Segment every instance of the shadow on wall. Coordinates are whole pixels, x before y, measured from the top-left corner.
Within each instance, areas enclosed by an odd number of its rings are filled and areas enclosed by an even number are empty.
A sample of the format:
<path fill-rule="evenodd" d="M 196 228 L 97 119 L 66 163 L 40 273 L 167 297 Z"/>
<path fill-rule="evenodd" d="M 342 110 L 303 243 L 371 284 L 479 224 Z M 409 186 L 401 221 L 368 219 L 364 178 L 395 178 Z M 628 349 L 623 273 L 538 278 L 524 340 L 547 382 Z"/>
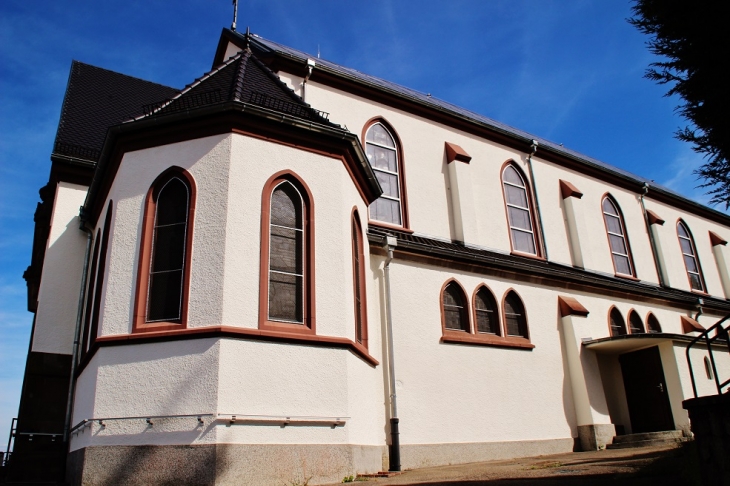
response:
<path fill-rule="evenodd" d="M 564 339 L 562 337 L 560 308 L 556 308 L 556 321 L 557 323 L 556 330 L 561 337 L 560 341 L 563 370 L 562 391 L 562 399 L 564 415 L 571 431 L 571 435 L 574 440 L 573 451 L 580 451 L 580 443 L 578 438 L 577 423 L 576 419 L 575 406 L 573 398 L 568 365 L 567 354 L 565 347 Z"/>

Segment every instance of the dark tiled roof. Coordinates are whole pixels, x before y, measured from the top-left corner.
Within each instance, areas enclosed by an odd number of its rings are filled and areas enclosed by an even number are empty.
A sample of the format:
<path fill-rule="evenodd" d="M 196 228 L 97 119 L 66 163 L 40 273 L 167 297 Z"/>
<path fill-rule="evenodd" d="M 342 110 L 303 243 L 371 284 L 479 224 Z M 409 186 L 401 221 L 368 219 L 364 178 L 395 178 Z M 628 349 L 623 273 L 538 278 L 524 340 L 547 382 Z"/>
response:
<path fill-rule="evenodd" d="M 141 113 L 143 105 L 169 97 L 177 93 L 176 89 L 125 75 L 79 62 L 73 61 L 53 150 L 55 154 L 64 155 L 94 161 L 98 160 L 108 128 Z"/>
<path fill-rule="evenodd" d="M 223 102 L 240 102 L 252 104 L 301 118 L 333 126 L 327 119 L 327 114 L 314 109 L 297 95 L 250 51 L 246 49 L 206 74 L 189 85 L 174 97 L 145 107 L 144 114 L 136 119 L 154 116 L 158 116 Z"/>
<path fill-rule="evenodd" d="M 488 249 L 474 247 L 451 241 L 446 241 L 423 235 L 419 235 L 392 229 L 386 229 L 370 226 L 368 230 L 368 238 L 372 246 L 381 245 L 386 236 L 394 236 L 398 240 L 396 249 L 416 254 L 426 255 L 453 262 L 479 266 L 494 271 L 507 271 L 570 285 L 583 287 L 588 286 L 600 291 L 605 289 L 629 293 L 635 296 L 644 296 L 670 300 L 691 306 L 696 304 L 698 296 L 693 293 L 670 288 L 661 287 L 655 284 L 641 281 L 636 282 L 615 277 L 611 275 L 579 269 L 568 265 L 508 254 Z M 705 304 L 726 311 L 730 311 L 730 302 L 713 297 L 704 297 Z"/>

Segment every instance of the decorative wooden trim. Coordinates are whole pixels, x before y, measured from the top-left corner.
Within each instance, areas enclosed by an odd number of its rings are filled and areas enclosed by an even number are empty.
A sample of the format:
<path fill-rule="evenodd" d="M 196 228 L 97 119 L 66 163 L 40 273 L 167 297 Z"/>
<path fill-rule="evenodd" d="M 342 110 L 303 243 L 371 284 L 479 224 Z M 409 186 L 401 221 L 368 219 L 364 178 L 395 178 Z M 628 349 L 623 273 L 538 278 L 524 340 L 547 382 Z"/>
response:
<path fill-rule="evenodd" d="M 589 311 L 573 297 L 565 296 L 558 296 L 558 304 L 560 312 L 561 317 L 571 316 L 576 315 L 574 316 L 586 317 L 589 315 Z"/>
<path fill-rule="evenodd" d="M 640 316 L 636 310 L 632 308 L 628 311 L 626 320 L 627 326 L 627 332 L 630 334 L 646 334 L 646 329 L 644 323 Z M 631 319 L 632 315 L 636 315 L 639 323 L 641 324 L 641 328 L 638 333 L 634 333 L 631 323 Z"/>
<path fill-rule="evenodd" d="M 132 333 L 137 333 L 179 329 L 187 327 L 188 306 L 194 230 L 197 190 L 194 178 L 189 172 L 180 167 L 172 166 L 161 173 L 151 185 L 146 195 L 138 257 L 138 267 L 136 284 Z M 149 275 L 152 256 L 152 250 L 156 205 L 155 198 L 159 190 L 173 177 L 179 177 L 187 186 L 190 193 L 186 234 L 181 311 L 181 318 L 176 321 L 167 321 L 150 323 L 146 322 L 149 285 Z"/>
<path fill-rule="evenodd" d="M 711 246 L 716 246 L 721 245 L 725 246 L 729 243 L 728 242 L 713 231 L 709 231 L 709 235 Z"/>
<path fill-rule="evenodd" d="M 443 336 L 455 334 L 473 334 L 474 327 L 471 321 L 471 313 L 469 309 L 469 302 L 468 295 L 462 285 L 454 278 L 450 278 L 444 282 L 439 293 L 439 303 L 441 319 L 442 334 Z M 455 283 L 461 291 L 464 303 L 466 307 L 465 313 L 467 321 L 468 331 L 463 331 L 455 330 L 446 328 L 445 323 L 445 318 L 443 300 L 444 291 L 451 283 Z"/>
<path fill-rule="evenodd" d="M 314 199 L 308 186 L 297 174 L 290 170 L 282 170 L 271 176 L 264 185 L 262 192 L 261 219 L 261 232 L 259 286 L 259 329 L 280 332 L 304 334 L 316 334 L 315 288 L 315 218 Z M 270 320 L 268 316 L 269 284 L 270 209 L 271 196 L 275 188 L 284 181 L 291 183 L 299 192 L 302 198 L 303 210 L 303 241 L 304 247 L 303 292 L 303 324 L 296 324 Z"/>
<path fill-rule="evenodd" d="M 620 318 L 621 318 L 621 322 L 624 333 L 623 335 L 628 335 L 629 333 L 627 328 L 626 321 L 618 308 L 613 304 L 609 309 L 607 314 L 607 318 L 608 330 L 609 331 L 608 335 L 612 337 L 614 336 L 613 331 L 611 324 L 611 313 L 615 310 Z"/>
<path fill-rule="evenodd" d="M 456 144 L 445 142 L 445 149 L 447 157 L 447 163 L 451 163 L 455 160 L 463 162 L 468 164 L 472 158 L 463 148 Z"/>
<path fill-rule="evenodd" d="M 478 337 L 483 336 L 487 338 L 493 336 L 501 339 L 501 338 L 505 337 L 502 327 L 502 323 L 500 311 L 500 307 L 494 293 L 485 283 L 481 283 L 473 291 L 471 299 L 471 318 L 473 323 L 474 335 Z M 478 331 L 476 308 L 476 295 L 484 288 L 491 296 L 496 306 L 495 310 L 499 334 L 495 335 L 487 333 L 482 333 Z"/>
<path fill-rule="evenodd" d="M 531 182 L 526 175 L 514 160 L 509 159 L 502 164 L 500 171 L 500 183 L 503 196 L 504 209 L 508 230 L 508 234 L 510 245 L 510 249 L 512 254 L 530 257 L 535 257 L 544 260 L 542 253 L 542 239 L 541 228 L 536 223 L 536 216 L 535 212 L 536 208 L 534 201 Z M 507 201 L 505 189 L 504 172 L 506 168 L 511 165 L 518 172 L 525 184 L 525 190 L 528 199 L 530 218 L 533 230 L 533 236 L 536 253 L 534 255 L 515 250 L 513 241 L 509 215 L 507 207 Z"/>
<path fill-rule="evenodd" d="M 583 193 L 573 184 L 567 181 L 560 179 L 559 182 L 559 186 L 562 198 L 565 199 L 569 197 L 574 197 L 580 200 L 583 196 Z"/>
<path fill-rule="evenodd" d="M 347 349 L 375 368 L 380 363 L 369 354 L 367 349 L 355 342 L 346 338 L 331 336 L 323 336 L 228 326 L 213 326 L 120 335 L 113 335 L 103 336 L 98 339 L 93 349 L 84 360 L 83 366 L 85 366 L 99 347 L 140 344 L 181 340 L 212 338 L 228 338 L 266 341 L 323 347 Z"/>
<path fill-rule="evenodd" d="M 616 277 L 633 279 L 639 281 L 637 277 L 636 268 L 634 261 L 624 216 L 620 206 L 615 199 L 610 193 L 606 192 L 600 199 L 600 212 L 604 225 L 606 235 L 606 239 L 611 260 L 614 267 Z M 626 246 L 629 260 L 631 267 L 632 274 L 628 275 L 619 273 L 616 268 L 616 265 L 613 257 L 606 219 L 603 209 L 603 201 L 608 198 L 612 202 L 617 211 L 624 235 L 624 239 Z"/>
<path fill-rule="evenodd" d="M 675 230 L 677 235 L 677 240 L 679 245 L 680 253 L 684 265 L 690 291 L 694 293 L 698 293 L 704 295 L 709 295 L 707 292 L 707 288 L 699 256 L 692 232 L 689 227 L 682 218 L 678 218 L 675 226 Z M 688 267 L 687 266 L 682 249 L 678 231 L 680 223 L 684 227 L 689 237 L 690 242 L 694 255 L 695 262 L 697 266 L 700 282 L 702 289 L 693 289 Z"/>
<path fill-rule="evenodd" d="M 89 340 L 92 345 L 98 337 L 98 330 L 101 307 L 101 296 L 104 286 L 106 271 L 106 262 L 108 258 L 108 250 L 109 236 L 111 229 L 113 209 L 113 201 L 109 200 L 106 213 L 99 256 L 99 260 L 96 281 L 96 287 L 94 292 L 94 296 Z"/>
<path fill-rule="evenodd" d="M 704 332 L 705 328 L 701 325 L 694 319 L 687 316 L 681 315 L 680 318 L 683 333 L 698 332 Z"/>
<path fill-rule="evenodd" d="M 379 123 L 385 127 L 393 137 L 395 142 L 398 161 L 400 195 L 402 226 L 392 225 L 399 229 L 406 229 L 410 228 L 410 224 L 408 208 L 408 202 L 406 184 L 406 177 L 404 157 L 404 150 L 402 141 L 397 132 L 389 122 L 383 116 L 377 116 L 368 120 L 364 125 L 362 130 L 361 139 L 362 146 L 366 149 L 366 135 L 369 128 L 373 125 Z M 376 223 L 388 225 L 388 223 L 382 223 L 377 221 L 373 221 L 369 216 L 369 209 L 368 211 L 368 224 Z"/>
<path fill-rule="evenodd" d="M 648 220 L 650 225 L 654 225 L 655 224 L 660 226 L 664 225 L 665 221 L 653 211 L 647 209 L 646 211 Z"/>
<path fill-rule="evenodd" d="M 360 326 L 361 345 L 367 350 L 368 346 L 367 295 L 365 274 L 364 237 L 357 207 L 353 207 L 351 214 L 351 218 L 353 233 L 352 243 L 353 259 L 353 292 L 355 297 L 360 299 L 360 308 L 358 313 L 358 311 L 355 299 L 354 300 L 355 324 Z M 358 331 L 356 328 L 355 338 L 355 342 L 358 342 L 357 337 Z M 359 245 L 356 244 L 355 236 L 357 236 L 357 241 Z M 357 293 L 358 286 L 360 291 L 358 296 Z M 355 255 L 358 257 L 356 262 Z"/>
<path fill-rule="evenodd" d="M 510 287 L 504 292 L 501 303 L 500 307 L 502 315 L 503 324 L 502 327 L 505 338 L 520 339 L 530 343 L 530 329 L 528 317 L 526 307 L 522 298 L 519 294 L 514 288 Z M 527 335 L 523 337 L 515 336 L 509 336 L 506 321 L 505 303 L 507 298 L 510 293 L 514 293 L 520 301 L 524 312 L 525 324 L 525 331 Z"/>

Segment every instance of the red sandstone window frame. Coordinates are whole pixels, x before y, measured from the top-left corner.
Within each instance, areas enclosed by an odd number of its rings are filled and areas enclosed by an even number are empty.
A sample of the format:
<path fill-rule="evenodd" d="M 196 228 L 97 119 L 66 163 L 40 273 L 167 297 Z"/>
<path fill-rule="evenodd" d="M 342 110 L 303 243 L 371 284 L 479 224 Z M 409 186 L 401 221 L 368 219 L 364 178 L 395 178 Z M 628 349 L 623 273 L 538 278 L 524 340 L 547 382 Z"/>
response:
<path fill-rule="evenodd" d="M 629 334 L 644 334 L 647 332 L 644 323 L 639 314 L 635 309 L 632 309 L 628 312 L 626 321 L 627 327 Z M 632 317 L 636 316 L 635 317 L 635 324 L 639 325 L 638 331 L 634 331 L 634 326 L 632 322 Z"/>
<path fill-rule="evenodd" d="M 517 255 L 544 260 L 544 256 L 542 253 L 542 236 L 536 220 L 534 199 L 531 184 L 525 173 L 521 169 L 514 160 L 508 160 L 502 164 L 500 171 L 500 180 L 503 197 L 505 216 L 508 228 L 511 253 Z M 517 187 L 513 183 L 505 181 L 504 175 L 506 170 L 510 167 L 515 170 L 524 184 L 523 188 L 526 194 L 527 208 L 517 207 L 528 212 L 529 220 L 532 227 L 532 238 L 535 249 L 535 253 L 531 253 L 515 249 L 515 244 L 513 234 L 513 227 L 509 212 L 509 206 L 515 206 L 508 201 L 505 185 L 508 184 Z M 529 233 L 526 230 L 515 227 L 518 232 Z"/>
<path fill-rule="evenodd" d="M 658 319 L 652 311 L 648 312 L 646 317 L 645 326 L 646 332 L 650 334 L 655 333 L 663 333 L 661 325 Z M 651 324 L 653 318 L 653 324 Z"/>
<path fill-rule="evenodd" d="M 399 225 L 374 219 L 370 216 L 370 207 L 368 207 L 368 224 L 386 228 L 392 228 L 410 231 L 408 205 L 407 200 L 406 179 L 403 148 L 400 136 L 390 123 L 383 116 L 377 116 L 368 120 L 363 127 L 361 139 L 363 147 L 367 155 L 367 133 L 374 125 L 379 124 L 384 128 L 393 139 L 397 160 L 399 193 L 400 197 L 401 225 Z"/>
<path fill-rule="evenodd" d="M 614 269 L 615 276 L 632 279 L 636 279 L 636 268 L 635 266 L 623 213 L 619 205 L 613 196 L 606 192 L 601 199 L 601 204 L 600 208 L 603 219 L 609 251 Z M 617 212 L 617 215 L 610 214 L 611 217 L 616 217 L 619 221 L 623 235 L 619 235 L 613 232 L 609 232 L 607 219 L 607 214 L 604 210 L 603 206 L 605 201 L 609 202 Z M 611 245 L 610 234 L 622 238 L 627 254 L 614 253 Z M 619 272 L 616 263 L 614 255 L 627 257 L 630 268 L 630 273 Z"/>
<path fill-rule="evenodd" d="M 619 309 L 615 306 L 612 305 L 609 309 L 607 315 L 607 319 L 609 334 L 610 337 L 615 337 L 629 334 L 628 331 L 625 320 Z M 611 315 L 615 312 L 620 319 L 621 329 L 624 332 L 619 332 L 618 334 L 614 334 L 614 329 L 611 323 Z"/>
<path fill-rule="evenodd" d="M 259 296 L 259 329 L 265 330 L 299 334 L 316 334 L 315 291 L 315 268 L 314 263 L 315 255 L 314 222 L 314 200 L 308 185 L 296 174 L 288 169 L 272 175 L 265 183 L 262 191 L 261 222 L 261 238 Z M 298 192 L 302 199 L 303 249 L 303 288 L 302 308 L 303 323 L 296 323 L 269 319 L 269 287 L 271 198 L 277 187 L 284 182 L 290 183 Z"/>
<path fill-rule="evenodd" d="M 529 324 L 524 302 L 517 292 L 512 288 L 507 289 L 501 302 L 497 301 L 494 293 L 484 282 L 477 285 L 470 299 L 466 299 L 467 295 L 462 285 L 455 278 L 450 278 L 442 286 L 439 296 L 439 305 L 441 316 L 442 343 L 476 345 L 524 349 L 530 350 L 536 347 L 531 342 L 529 336 Z M 468 323 L 469 331 L 446 328 L 443 301 L 444 290 L 452 283 L 456 284 L 462 292 L 463 297 L 465 298 L 466 316 Z M 477 320 L 476 313 L 476 294 L 484 289 L 489 292 L 496 306 L 495 310 L 500 333 L 499 335 L 476 331 Z M 520 301 L 525 312 L 525 328 L 527 336 L 508 336 L 506 332 L 506 323 L 504 319 L 504 301 L 507 295 L 513 291 Z"/>
<path fill-rule="evenodd" d="M 351 219 L 352 223 L 352 244 L 353 266 L 353 298 L 355 322 L 355 342 L 360 344 L 367 349 L 368 345 L 367 305 L 366 292 L 365 268 L 364 245 L 363 233 L 359 213 L 356 207 L 353 207 Z"/>
<path fill-rule="evenodd" d="M 192 256 L 196 199 L 197 191 L 194 179 L 190 173 L 181 167 L 174 166 L 167 169 L 159 175 L 151 185 L 145 198 L 138 262 L 137 281 L 135 295 L 134 313 L 132 333 L 151 332 L 183 329 L 187 328 L 190 279 Z M 149 293 L 150 270 L 152 262 L 152 251 L 157 204 L 156 199 L 161 189 L 173 178 L 178 178 L 188 189 L 189 201 L 183 267 L 181 304 L 180 319 L 150 322 L 147 321 L 147 312 Z"/>
<path fill-rule="evenodd" d="M 690 289 L 692 292 L 705 293 L 707 289 L 695 242 L 692 234 L 687 224 L 680 218 L 675 225 L 679 246 L 686 272 Z M 682 239 L 687 240 L 689 243 L 693 253 L 691 255 L 684 252 L 681 243 Z M 697 268 L 697 272 L 691 272 L 689 268 L 685 257 L 690 257 L 694 262 Z M 692 282 L 691 273 L 696 273 L 701 288 L 699 289 L 694 288 Z M 679 232 L 680 226 L 683 228 L 687 236 L 681 236 Z"/>

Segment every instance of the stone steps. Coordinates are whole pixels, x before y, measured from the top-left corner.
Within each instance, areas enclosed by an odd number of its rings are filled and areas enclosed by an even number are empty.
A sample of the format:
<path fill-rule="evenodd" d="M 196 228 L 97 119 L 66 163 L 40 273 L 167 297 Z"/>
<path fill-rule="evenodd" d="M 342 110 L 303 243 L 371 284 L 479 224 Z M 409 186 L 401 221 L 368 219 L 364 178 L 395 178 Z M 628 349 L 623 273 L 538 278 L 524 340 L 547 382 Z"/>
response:
<path fill-rule="evenodd" d="M 691 439 L 684 437 L 682 431 L 678 430 L 667 431 L 644 433 L 631 434 L 627 435 L 615 436 L 611 444 L 607 444 L 607 448 L 612 449 L 634 448 L 670 444 L 677 444 Z"/>

